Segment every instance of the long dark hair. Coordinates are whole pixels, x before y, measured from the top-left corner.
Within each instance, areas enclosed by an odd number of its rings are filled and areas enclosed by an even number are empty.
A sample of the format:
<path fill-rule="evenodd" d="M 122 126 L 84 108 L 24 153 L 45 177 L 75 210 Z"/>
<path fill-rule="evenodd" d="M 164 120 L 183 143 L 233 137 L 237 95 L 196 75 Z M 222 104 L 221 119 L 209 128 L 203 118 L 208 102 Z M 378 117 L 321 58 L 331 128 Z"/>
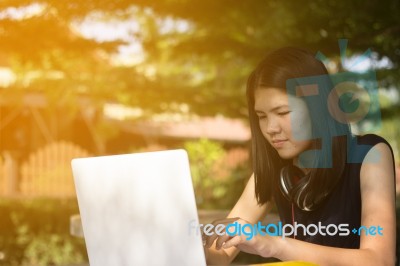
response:
<path fill-rule="evenodd" d="M 332 87 L 326 67 L 310 53 L 302 49 L 287 47 L 274 51 L 262 60 L 250 76 L 247 83 L 247 98 L 252 140 L 252 150 L 253 168 L 255 179 L 255 194 L 259 205 L 263 204 L 272 199 L 273 190 L 278 184 L 281 168 L 292 164 L 292 160 L 281 159 L 277 152 L 267 141 L 260 130 L 259 121 L 254 109 L 255 100 L 254 95 L 256 89 L 279 88 L 290 93 L 287 89 L 287 82 L 291 80 L 317 77 L 316 80 L 323 81 L 319 83 L 318 94 L 314 97 L 303 97 L 307 105 L 312 123 L 312 149 L 314 149 L 313 165 L 304 185 L 295 192 L 294 202 L 299 208 L 312 210 L 318 207 L 329 194 L 340 179 L 347 159 L 346 137 L 351 135 L 350 126 L 345 123 L 340 123 L 333 119 L 329 112 L 327 99 Z"/>

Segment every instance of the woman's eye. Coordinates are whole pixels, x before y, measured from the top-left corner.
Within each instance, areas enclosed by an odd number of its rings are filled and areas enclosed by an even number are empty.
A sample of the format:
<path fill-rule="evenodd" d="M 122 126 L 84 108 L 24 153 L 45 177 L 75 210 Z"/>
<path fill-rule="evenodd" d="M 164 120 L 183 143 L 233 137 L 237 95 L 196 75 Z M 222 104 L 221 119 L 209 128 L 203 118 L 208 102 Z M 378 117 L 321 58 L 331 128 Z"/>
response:
<path fill-rule="evenodd" d="M 290 113 L 290 111 L 284 111 L 286 112 L 281 112 L 277 114 L 281 116 L 286 115 Z"/>
<path fill-rule="evenodd" d="M 266 118 L 266 116 L 258 116 L 259 120 L 262 120 Z"/>

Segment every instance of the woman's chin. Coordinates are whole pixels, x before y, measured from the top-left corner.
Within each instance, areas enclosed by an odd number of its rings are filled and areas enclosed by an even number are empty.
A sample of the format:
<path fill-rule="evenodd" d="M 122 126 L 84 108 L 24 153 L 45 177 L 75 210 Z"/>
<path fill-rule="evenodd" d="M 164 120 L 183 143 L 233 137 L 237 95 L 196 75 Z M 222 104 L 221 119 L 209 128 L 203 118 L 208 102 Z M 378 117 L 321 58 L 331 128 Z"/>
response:
<path fill-rule="evenodd" d="M 278 155 L 281 156 L 279 157 L 286 160 L 295 158 L 296 156 L 297 155 L 291 152 L 285 151 L 278 151 Z"/>

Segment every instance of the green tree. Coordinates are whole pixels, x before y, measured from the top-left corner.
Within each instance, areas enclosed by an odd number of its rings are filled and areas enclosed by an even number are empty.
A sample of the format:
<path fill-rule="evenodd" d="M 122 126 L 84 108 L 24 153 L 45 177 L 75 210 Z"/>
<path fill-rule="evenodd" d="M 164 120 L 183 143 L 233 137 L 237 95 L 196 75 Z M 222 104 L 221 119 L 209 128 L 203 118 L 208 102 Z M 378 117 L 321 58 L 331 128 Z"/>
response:
<path fill-rule="evenodd" d="M 191 107 L 191 111 L 203 115 L 213 115 L 219 113 L 234 117 L 242 117 L 246 115 L 244 92 L 245 79 L 256 62 L 269 50 L 286 45 L 302 46 L 316 52 L 320 50 L 330 58 L 339 57 L 337 39 L 346 38 L 350 40 L 350 52 L 358 54 L 371 47 L 379 57 L 385 56 L 391 60 L 394 67 L 377 72 L 385 87 L 399 84 L 399 76 L 394 72 L 400 61 L 399 45 L 400 41 L 400 11 L 399 2 L 395 0 L 371 1 L 367 3 L 362 1 L 300 1 L 291 0 L 283 2 L 275 0 L 262 1 L 256 0 L 244 1 L 190 1 L 186 0 L 154 1 L 104 1 L 100 0 L 82 1 L 26 0 L 5 0 L 0 3 L 0 11 L 12 7 L 21 8 L 34 4 L 40 4 L 44 9 L 39 15 L 16 20 L 6 16 L 0 16 L 0 50 L 25 67 L 48 71 L 57 70 L 63 73 L 63 79 L 50 82 L 48 75 L 27 87 L 31 89 L 45 86 L 59 87 L 58 93 L 64 95 L 67 89 L 79 93 L 87 93 L 101 102 L 106 99 L 142 107 L 150 113 L 173 110 L 176 104 L 185 103 Z M 144 62 L 134 67 L 115 66 L 109 62 L 120 45 L 124 44 L 127 40 L 98 41 L 86 38 L 72 30 L 71 24 L 81 22 L 89 16 L 105 22 L 112 20 L 135 21 L 140 25 L 138 32 L 132 32 L 130 37 L 144 47 Z M 145 75 L 143 69 L 154 69 L 152 76 Z"/>

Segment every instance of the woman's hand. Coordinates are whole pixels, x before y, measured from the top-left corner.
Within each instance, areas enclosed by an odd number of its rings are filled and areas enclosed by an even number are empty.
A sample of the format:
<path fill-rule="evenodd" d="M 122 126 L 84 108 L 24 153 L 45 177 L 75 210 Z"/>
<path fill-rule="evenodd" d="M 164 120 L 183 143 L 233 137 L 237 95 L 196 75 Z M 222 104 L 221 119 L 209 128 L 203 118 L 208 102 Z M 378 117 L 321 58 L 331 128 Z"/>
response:
<path fill-rule="evenodd" d="M 224 235 L 218 235 L 215 231 L 210 235 L 209 231 L 207 236 L 203 231 L 203 236 L 206 240 L 205 247 L 210 248 L 215 241 L 217 250 L 224 249 L 234 246 L 240 250 L 249 253 L 259 255 L 265 257 L 273 257 L 277 251 L 277 238 L 266 234 L 260 235 L 260 233 L 254 230 L 253 225 L 247 221 L 238 217 L 234 218 L 230 218 L 213 221 L 214 229 L 218 225 L 222 224 L 228 231 L 228 235 L 224 229 Z"/>
<path fill-rule="evenodd" d="M 209 249 L 205 246 L 203 246 L 205 258 L 207 262 L 209 255 Z"/>

